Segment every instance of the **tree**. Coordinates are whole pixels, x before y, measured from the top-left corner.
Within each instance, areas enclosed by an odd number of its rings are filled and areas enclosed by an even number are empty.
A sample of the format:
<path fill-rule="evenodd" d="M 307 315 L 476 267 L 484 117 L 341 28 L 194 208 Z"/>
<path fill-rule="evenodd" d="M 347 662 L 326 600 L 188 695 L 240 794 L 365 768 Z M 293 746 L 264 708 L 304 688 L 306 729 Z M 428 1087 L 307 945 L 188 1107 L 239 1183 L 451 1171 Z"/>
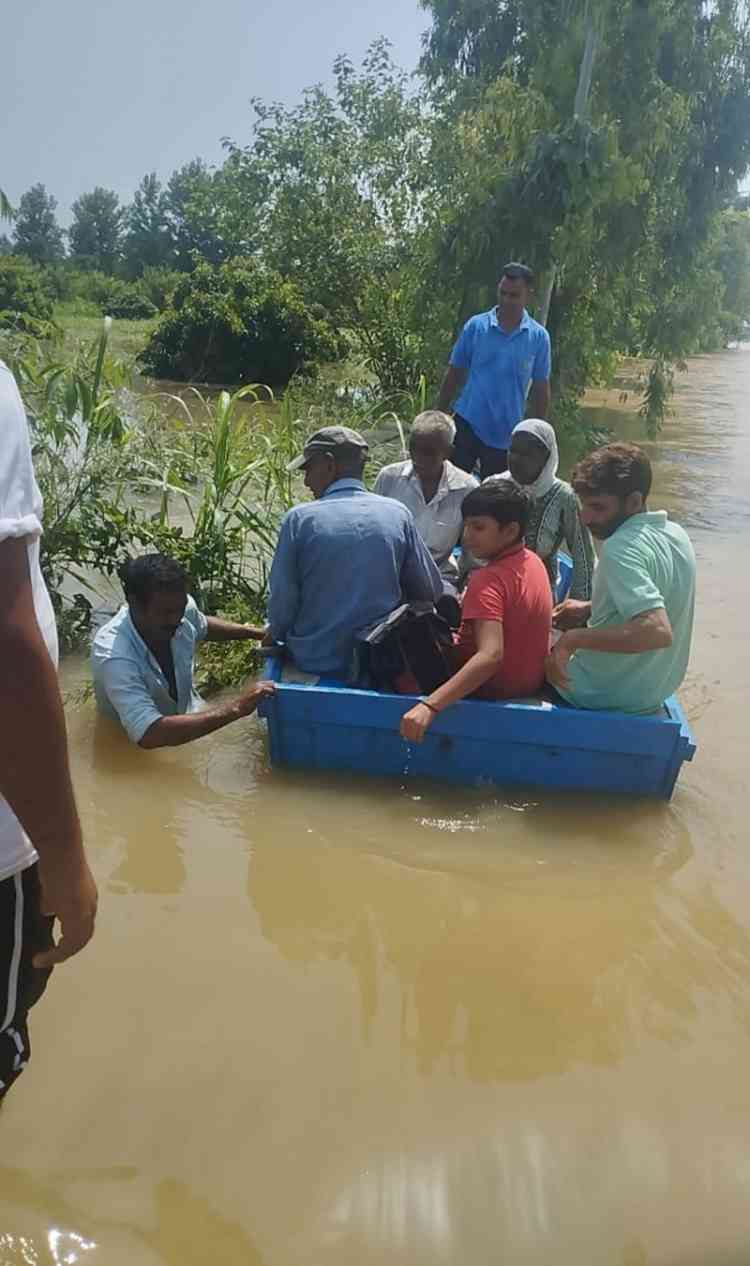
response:
<path fill-rule="evenodd" d="M 710 5 L 697 0 L 565 0 L 503 0 L 424 0 L 434 19 L 423 62 L 441 118 L 443 180 L 433 216 L 433 248 L 444 284 L 456 296 L 458 313 L 485 299 L 499 260 L 512 254 L 556 275 L 549 318 L 562 385 L 571 403 L 618 349 L 628 344 L 657 359 L 656 374 L 664 374 L 664 363 L 694 348 L 702 310 L 687 299 L 717 214 L 730 202 L 750 156 L 750 44 L 747 8 L 733 0 Z"/>
<path fill-rule="evenodd" d="M 59 262 L 64 256 L 64 235 L 56 220 L 57 200 L 46 189 L 42 183 L 33 186 L 21 197 L 16 215 L 14 240 L 15 252 L 26 256 L 38 265 L 47 265 Z"/>
<path fill-rule="evenodd" d="M 157 377 L 220 383 L 261 383 L 273 387 L 285 386 L 294 374 L 312 371 L 319 361 L 333 360 L 344 352 L 343 342 L 334 335 L 321 310 L 307 305 L 298 287 L 253 260 L 236 258 L 216 268 L 200 260 L 192 273 L 184 275 L 173 293 L 171 304 L 158 323 L 139 359 L 147 371 Z"/>
<path fill-rule="evenodd" d="M 14 211 L 7 197 L 1 188 L 0 191 L 0 220 L 12 220 L 14 216 Z"/>
<path fill-rule="evenodd" d="M 235 255 L 253 253 L 255 246 L 252 237 L 246 230 L 249 208 L 243 211 L 235 185 L 230 178 L 231 160 L 224 169 L 214 172 L 200 159 L 195 159 L 174 172 L 168 182 L 165 197 L 175 254 L 175 267 L 188 272 L 195 266 L 195 253 L 212 264 L 220 264 Z"/>
<path fill-rule="evenodd" d="M 306 91 L 302 104 L 291 109 L 254 102 L 256 121 L 251 143 L 243 147 L 228 143 L 231 166 L 224 177 L 234 189 L 233 205 L 246 217 L 254 217 L 254 234 L 265 261 L 300 286 L 308 301 L 322 304 L 338 326 L 352 332 L 384 389 L 413 388 L 419 376 L 420 320 L 414 309 L 416 242 L 426 178 L 427 116 L 409 78 L 394 65 L 386 40 L 371 46 L 359 70 L 344 56 L 334 62 L 334 90 L 330 93 L 319 86 Z"/>
<path fill-rule="evenodd" d="M 53 313 L 52 303 L 44 283 L 44 273 L 24 256 L 0 256 L 0 328 L 22 329 L 48 334 Z"/>
<path fill-rule="evenodd" d="M 140 277 L 146 267 L 170 266 L 174 257 L 173 238 L 168 216 L 168 199 L 154 171 L 144 176 L 134 196 L 133 202 L 124 213 L 123 255 L 127 274 L 132 278 Z"/>
<path fill-rule="evenodd" d="M 70 251 L 71 258 L 82 267 L 96 269 L 109 273 L 113 272 L 120 257 L 123 213 L 117 193 L 97 186 L 93 191 L 81 195 L 72 206 L 73 222 L 69 231 Z"/>

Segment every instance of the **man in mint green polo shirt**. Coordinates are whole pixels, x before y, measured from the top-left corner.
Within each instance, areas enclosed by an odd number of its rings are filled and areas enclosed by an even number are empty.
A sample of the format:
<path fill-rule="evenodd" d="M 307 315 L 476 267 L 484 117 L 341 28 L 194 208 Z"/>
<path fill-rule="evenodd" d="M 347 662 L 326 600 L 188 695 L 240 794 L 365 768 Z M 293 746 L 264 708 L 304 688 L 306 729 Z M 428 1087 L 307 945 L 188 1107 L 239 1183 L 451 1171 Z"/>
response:
<path fill-rule="evenodd" d="M 648 511 L 647 502 L 652 476 L 649 459 L 638 446 L 616 443 L 594 451 L 575 468 L 571 482 L 581 502 L 581 520 L 603 542 L 590 603 L 568 600 L 555 609 L 553 622 L 564 631 L 547 662 L 547 679 L 571 705 L 589 709 L 609 709 L 632 713 L 657 712 L 682 683 L 688 664 L 693 623 L 695 591 L 695 557 L 690 540 L 683 528 L 670 521 L 665 511 Z"/>
<path fill-rule="evenodd" d="M 533 293 L 533 271 L 524 264 L 510 263 L 503 268 L 497 291 L 497 305 L 470 318 L 466 323 L 454 347 L 439 395 L 437 409 L 449 412 L 453 406 L 456 429 L 453 459 L 455 465 L 471 474 L 479 461 L 481 479 L 507 470 L 507 453 L 513 428 L 526 416 L 542 419 L 546 418 L 550 400 L 551 353 L 549 336 L 545 328 L 531 317 L 526 309 Z"/>

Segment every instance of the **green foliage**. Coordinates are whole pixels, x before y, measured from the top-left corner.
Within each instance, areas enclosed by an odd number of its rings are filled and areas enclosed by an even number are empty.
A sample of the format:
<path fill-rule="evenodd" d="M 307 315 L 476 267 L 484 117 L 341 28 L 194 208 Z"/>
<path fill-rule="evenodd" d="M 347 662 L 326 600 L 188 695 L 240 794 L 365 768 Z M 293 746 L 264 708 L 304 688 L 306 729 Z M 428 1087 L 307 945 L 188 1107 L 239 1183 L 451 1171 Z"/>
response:
<path fill-rule="evenodd" d="M 174 291 L 170 308 L 164 313 L 140 358 L 143 367 L 156 377 L 220 383 L 264 382 L 274 387 L 284 386 L 295 374 L 312 371 L 318 362 L 335 359 L 343 353 L 343 341 L 334 335 L 322 312 L 307 306 L 297 285 L 249 259 L 236 259 L 215 268 L 201 260 L 193 273 L 185 276 Z"/>
<path fill-rule="evenodd" d="M 268 566 L 274 550 L 280 518 L 294 501 L 294 488 L 285 467 L 303 444 L 305 428 L 286 405 L 275 406 L 266 389 L 248 386 L 230 394 L 224 390 L 214 401 L 193 389 L 190 394 L 191 408 L 182 397 L 163 397 L 175 410 L 167 440 L 155 436 L 151 427 L 145 436 L 135 488 L 156 497 L 159 504 L 149 521 L 133 518 L 133 538 L 140 544 L 171 554 L 186 566 L 194 592 L 207 612 L 213 613 L 238 600 L 259 611 L 267 588 Z M 175 515 L 175 506 L 183 511 L 182 522 Z"/>
<path fill-rule="evenodd" d="M 435 106 L 441 117 L 436 157 L 446 198 L 435 203 L 435 256 L 462 315 L 485 297 L 489 265 L 513 254 L 554 275 L 555 292 L 549 317 L 558 376 L 554 397 L 568 408 L 597 377 L 606 358 L 627 345 L 666 364 L 685 355 L 721 326 L 722 286 L 711 283 L 712 300 L 696 306 L 693 287 L 721 214 L 750 158 L 750 31 L 747 8 L 735 4 L 695 5 L 694 0 L 614 1 L 511 0 L 499 7 L 490 0 L 424 0 L 434 19 L 422 64 L 436 87 Z"/>
<path fill-rule="evenodd" d="M 81 195 L 72 205 L 73 219 L 69 232 L 70 256 L 80 268 L 99 270 L 109 274 L 113 273 L 120 258 L 124 210 L 120 207 L 118 194 L 98 186 L 93 191 Z"/>
<path fill-rule="evenodd" d="M 177 270 L 162 266 L 145 266 L 139 280 L 138 287 L 140 291 L 153 305 L 156 310 L 160 312 L 165 310 L 170 304 L 174 292 L 181 279 L 181 274 Z"/>
<path fill-rule="evenodd" d="M 54 264 L 64 257 L 64 235 L 56 220 L 57 200 L 47 192 L 44 184 L 36 184 L 22 195 L 15 217 L 14 234 L 14 248 L 16 253 L 27 257 L 37 264 L 42 265 Z"/>
<path fill-rule="evenodd" d="M 23 256 L 0 256 L 0 328 L 17 328 L 43 334 L 51 333 L 51 323 L 53 314 L 52 301 L 45 285 L 44 274 L 39 268 Z"/>
<path fill-rule="evenodd" d="M 241 684 L 250 676 L 262 673 L 266 661 L 255 643 L 248 640 L 224 643 L 204 642 L 200 644 L 196 666 L 196 685 L 201 694 L 209 695 L 220 689 Z M 223 618 L 239 623 L 260 624 L 266 617 L 263 603 L 254 604 L 240 599 L 234 599 L 215 613 Z"/>
<path fill-rule="evenodd" d="M 125 272 L 130 279 L 140 277 L 145 269 L 167 267 L 172 263 L 174 256 L 173 240 L 168 215 L 168 198 L 156 176 L 154 172 L 144 176 L 134 196 L 133 202 L 126 210 L 123 217 L 124 231 L 122 247 Z"/>
<path fill-rule="evenodd" d="M 167 183 L 166 201 L 173 246 L 173 266 L 182 271 L 192 271 L 197 257 L 217 265 L 237 255 L 254 253 L 255 248 L 255 225 L 257 198 L 246 199 L 247 188 L 239 189 L 233 177 L 235 164 L 231 158 L 220 171 L 211 171 L 201 159 L 195 159 L 174 172 Z"/>
<path fill-rule="evenodd" d="M 55 360 L 44 346 L 32 340 L 10 361 L 30 415 L 34 468 L 45 504 L 39 561 L 55 607 L 64 647 L 81 644 L 88 631 L 93 586 L 89 576 L 93 570 L 112 576 L 129 551 L 131 524 L 128 510 L 124 506 L 124 494 L 130 466 L 129 449 L 130 436 L 120 404 L 120 392 L 129 380 L 124 367 L 107 357 L 108 326 L 106 322 L 99 339 L 78 353 L 71 364 Z"/>
<path fill-rule="evenodd" d="M 308 304 L 321 304 L 333 323 L 355 340 L 383 391 L 409 388 L 419 377 L 423 327 L 418 282 L 420 264 L 417 239 L 422 201 L 430 174 L 425 161 L 429 134 L 427 114 L 408 77 L 393 64 L 386 40 L 373 44 L 358 71 L 345 56 L 334 62 L 334 89 L 329 93 L 320 86 L 306 91 L 301 104 L 291 109 L 255 101 L 256 123 L 251 143 L 243 147 L 230 143 L 225 179 L 232 194 L 230 207 L 241 213 L 234 236 L 251 232 L 265 261 L 300 288 Z"/>

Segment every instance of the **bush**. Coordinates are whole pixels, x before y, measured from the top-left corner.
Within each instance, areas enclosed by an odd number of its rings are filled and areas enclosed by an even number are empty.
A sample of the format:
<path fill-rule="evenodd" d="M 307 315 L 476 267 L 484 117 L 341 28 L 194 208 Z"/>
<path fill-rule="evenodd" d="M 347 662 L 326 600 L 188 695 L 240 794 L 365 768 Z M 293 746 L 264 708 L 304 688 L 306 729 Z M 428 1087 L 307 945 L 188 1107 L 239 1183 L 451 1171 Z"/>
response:
<path fill-rule="evenodd" d="M 149 319 L 157 315 L 157 306 L 153 303 L 140 283 L 131 283 L 98 271 L 85 271 L 64 266 L 48 271 L 48 285 L 52 287 L 55 298 L 69 305 L 69 312 L 81 315 L 106 315 L 123 319 Z"/>
<path fill-rule="evenodd" d="M 0 257 L 0 328 L 29 327 L 36 322 L 51 323 L 53 314 L 52 301 L 44 279 L 43 271 L 24 257 L 10 255 Z"/>
<path fill-rule="evenodd" d="M 105 297 L 102 302 L 102 308 L 105 314 L 119 319 L 149 319 L 157 315 L 157 308 L 143 292 L 138 285 L 112 278 L 109 283 Z"/>
<path fill-rule="evenodd" d="M 159 312 L 164 311 L 171 302 L 172 296 L 178 284 L 182 279 L 183 273 L 164 266 L 146 266 L 138 283 L 138 288 Z"/>
<path fill-rule="evenodd" d="M 218 383 L 263 383 L 276 388 L 285 386 L 295 374 L 312 372 L 318 362 L 333 360 L 345 355 L 345 342 L 329 325 L 322 310 L 306 304 L 296 284 L 246 258 L 236 258 L 216 268 L 201 260 L 193 273 L 183 276 L 176 288 L 170 306 L 157 325 L 139 359 L 146 371 L 157 377 Z"/>

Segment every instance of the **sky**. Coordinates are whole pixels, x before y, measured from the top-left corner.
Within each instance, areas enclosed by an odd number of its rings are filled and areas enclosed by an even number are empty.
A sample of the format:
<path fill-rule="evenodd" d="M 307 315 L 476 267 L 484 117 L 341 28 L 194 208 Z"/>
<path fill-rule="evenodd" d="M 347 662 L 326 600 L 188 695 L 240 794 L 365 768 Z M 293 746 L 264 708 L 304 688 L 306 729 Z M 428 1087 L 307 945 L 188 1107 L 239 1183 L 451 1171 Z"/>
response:
<path fill-rule="evenodd" d="M 40 181 L 57 198 L 60 223 L 69 224 L 69 207 L 78 195 L 100 184 L 115 191 L 127 202 L 144 173 L 155 170 L 162 179 L 197 155 L 212 163 L 222 160 L 221 137 L 243 142 L 251 137 L 251 97 L 295 103 L 306 86 L 330 79 L 332 61 L 341 52 L 358 62 L 372 40 L 383 34 L 391 40 L 396 61 L 409 71 L 416 66 L 428 17 L 415 0 L 380 0 L 374 5 L 355 0 L 191 0 L 130 0 L 122 6 L 91 0 L 9 0 L 3 19 L 0 59 L 3 103 L 0 185 L 14 205 L 29 186 Z"/>

